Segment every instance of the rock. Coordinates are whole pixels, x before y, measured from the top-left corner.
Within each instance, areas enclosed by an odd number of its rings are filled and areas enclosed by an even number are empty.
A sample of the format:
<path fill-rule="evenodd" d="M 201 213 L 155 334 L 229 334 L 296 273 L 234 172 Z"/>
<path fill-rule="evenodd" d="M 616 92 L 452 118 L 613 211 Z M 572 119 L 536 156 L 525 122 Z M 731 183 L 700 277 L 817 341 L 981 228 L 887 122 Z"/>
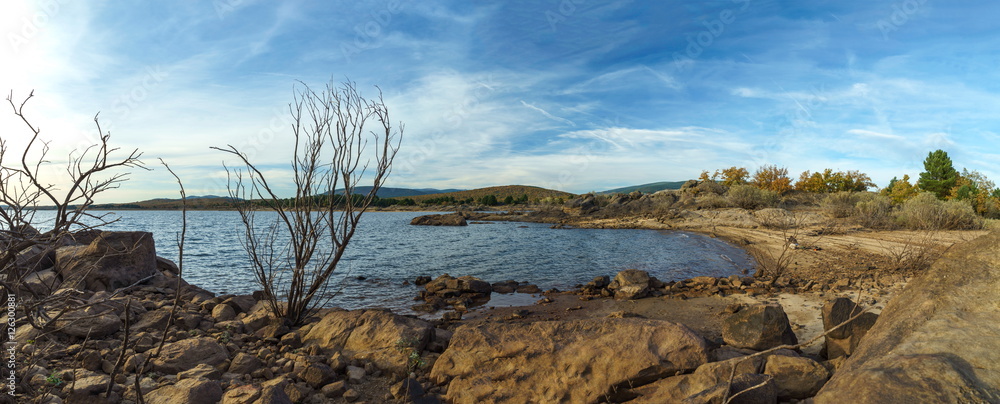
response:
<path fill-rule="evenodd" d="M 492 288 L 490 284 L 478 278 L 470 276 L 463 276 L 456 279 L 459 281 L 458 285 L 458 289 L 463 292 L 467 292 L 476 293 L 484 295 L 488 295 L 492 293 Z"/>
<path fill-rule="evenodd" d="M 764 373 L 773 376 L 778 397 L 782 399 L 802 399 L 814 396 L 830 377 L 830 372 L 818 362 L 808 358 L 779 355 L 768 356 Z"/>
<path fill-rule="evenodd" d="M 849 337 L 841 339 L 832 338 L 828 336 L 825 339 L 824 351 L 828 359 L 833 359 L 843 356 L 850 356 L 856 349 L 860 342 L 878 319 L 878 315 L 871 313 L 863 313 L 848 325 Z"/>
<path fill-rule="evenodd" d="M 433 328 L 427 321 L 400 316 L 381 310 L 356 310 L 354 311 L 330 311 L 308 331 L 302 340 L 305 345 L 315 344 L 325 350 L 339 352 L 344 356 L 351 359 L 359 359 L 371 362 L 381 369 L 393 371 L 401 374 L 408 373 L 408 357 L 400 354 L 399 345 L 401 341 L 418 351 L 423 350 L 430 338 Z"/>
<path fill-rule="evenodd" d="M 345 381 L 341 380 L 326 385 L 321 388 L 322 394 L 329 398 L 336 398 L 342 396 L 346 390 L 346 386 Z"/>
<path fill-rule="evenodd" d="M 56 274 L 56 272 L 51 269 L 45 269 L 45 270 L 34 272 L 25 276 L 20 286 L 30 293 L 43 296 L 47 295 L 58 289 L 61 283 Z"/>
<path fill-rule="evenodd" d="M 363 380 L 366 374 L 366 370 L 361 367 L 352 366 L 348 365 L 346 369 L 346 374 L 349 381 L 354 382 L 359 382 Z"/>
<path fill-rule="evenodd" d="M 360 393 L 353 389 L 348 389 L 347 391 L 343 393 L 342 397 L 348 402 L 353 402 L 360 398 Z"/>
<path fill-rule="evenodd" d="M 410 224 L 413 225 L 440 226 L 467 226 L 468 224 L 465 217 L 459 212 L 448 214 L 440 214 L 420 216 L 413 219 Z"/>
<path fill-rule="evenodd" d="M 873 326 L 851 355 L 815 397 L 816 404 L 859 402 L 925 403 L 930 402 L 973 403 L 1000 402 L 1000 333 L 1000 306 L 997 302 L 997 286 L 1000 282 L 1000 233 L 994 231 L 971 241 L 955 245 L 927 270 L 911 280 L 901 292 L 888 303 Z"/>
<path fill-rule="evenodd" d="M 391 393 L 394 398 L 408 402 L 425 395 L 425 391 L 419 382 L 415 379 L 411 378 L 407 378 L 393 386 Z"/>
<path fill-rule="evenodd" d="M 232 360 L 228 370 L 229 373 L 240 374 L 249 374 L 258 369 L 262 366 L 262 361 L 255 356 L 242 352 L 238 352 Z"/>
<path fill-rule="evenodd" d="M 184 379 L 173 385 L 164 386 L 150 392 L 145 397 L 145 401 L 149 404 L 170 404 L 177 403 L 200 404 L 218 404 L 223 397 L 223 391 L 219 383 L 220 382 L 201 379 Z"/>
<path fill-rule="evenodd" d="M 675 372 L 692 370 L 708 360 L 708 345 L 703 339 L 685 326 L 664 321 L 637 319 L 600 319 L 573 321 L 550 321 L 530 323 L 487 323 L 463 325 L 455 331 L 448 349 L 436 360 L 430 378 L 437 384 L 448 384 L 446 401 L 457 403 L 501 402 L 594 402 L 612 391 L 625 390 L 624 386 L 644 384 Z"/>
<path fill-rule="evenodd" d="M 102 338 L 113 334 L 122 328 L 123 324 L 121 318 L 108 308 L 101 308 L 92 306 L 81 310 L 71 311 L 68 312 L 54 322 L 54 328 L 60 332 L 67 335 L 83 338 Z M 58 313 L 59 309 L 50 309 L 49 312 L 53 318 Z"/>
<path fill-rule="evenodd" d="M 722 332 L 725 343 L 736 347 L 758 350 L 765 350 L 776 346 L 797 344 L 797 339 L 789 324 L 788 319 L 781 306 L 776 304 L 758 305 L 742 306 L 739 310 L 723 319 L 723 328 Z"/>
<path fill-rule="evenodd" d="M 223 364 L 228 358 L 228 351 L 214 339 L 204 337 L 186 339 L 164 345 L 161 355 L 153 361 L 153 367 L 156 371 L 168 374 L 173 374 L 193 368 L 199 364 L 206 364 L 214 367 Z"/>
<path fill-rule="evenodd" d="M 609 289 L 614 290 L 616 299 L 638 299 L 644 297 L 648 294 L 650 277 L 647 272 L 635 269 L 627 269 L 618 273 L 608 287 Z"/>
<path fill-rule="evenodd" d="M 59 247 L 56 251 L 55 269 L 63 279 L 63 285 L 78 285 L 78 288 L 96 291 L 113 291 L 118 288 L 129 286 L 147 278 L 151 278 L 157 272 L 155 247 L 152 233 L 144 232 L 103 232 L 87 245 Z"/>
<path fill-rule="evenodd" d="M 414 281 L 414 285 L 418 286 L 422 286 L 430 282 L 433 279 L 429 276 L 417 276 Z"/>
<path fill-rule="evenodd" d="M 261 393 L 261 388 L 253 385 L 243 385 L 229 388 L 222 397 L 221 404 L 258 404 Z"/>
<path fill-rule="evenodd" d="M 332 382 L 336 379 L 336 372 L 330 367 L 321 363 L 314 363 L 309 365 L 299 373 L 299 378 L 301 379 L 315 389 L 319 389 Z"/>
<path fill-rule="evenodd" d="M 260 397 L 254 404 L 292 404 L 293 402 L 288 396 L 285 391 L 285 387 L 290 383 L 284 376 L 262 383 Z"/>
<path fill-rule="evenodd" d="M 851 355 L 860 341 L 879 317 L 873 313 L 862 313 L 863 307 L 846 298 L 837 298 L 824 305 L 822 309 L 822 315 L 824 328 L 828 333 L 825 338 L 825 352 L 828 359 Z M 861 313 L 857 318 L 848 323 L 848 319 Z M 838 327 L 841 323 L 847 323 Z"/>
<path fill-rule="evenodd" d="M 537 285 L 531 284 L 521 285 L 517 286 L 515 290 L 517 293 L 530 294 L 536 294 L 541 293 L 541 289 Z"/>
<path fill-rule="evenodd" d="M 228 321 L 233 320 L 236 316 L 236 312 L 230 305 L 226 304 L 220 304 L 215 306 L 212 310 L 212 317 L 214 317 L 217 322 Z"/>
<path fill-rule="evenodd" d="M 178 380 L 191 379 L 196 379 L 201 378 L 211 380 L 219 380 L 222 375 L 221 371 L 207 364 L 199 364 L 191 369 L 180 372 L 176 375 Z"/>
<path fill-rule="evenodd" d="M 777 390 L 772 378 L 768 375 L 752 374 L 743 374 L 735 377 L 730 385 L 728 381 L 717 384 L 715 387 L 686 399 L 684 403 L 696 404 L 714 402 L 720 402 L 728 390 L 729 404 L 772 404 L 777 402 Z"/>
<path fill-rule="evenodd" d="M 110 376 L 104 375 L 94 375 L 92 376 L 81 377 L 75 380 L 66 382 L 72 386 L 72 391 L 74 394 L 85 395 L 89 395 L 93 396 L 105 391 L 108 384 L 111 380 Z"/>
<path fill-rule="evenodd" d="M 134 331 L 152 331 L 156 330 L 163 331 L 170 318 L 170 309 L 158 309 L 156 310 L 150 311 L 144 314 L 140 317 L 139 321 L 130 325 L 130 329 Z"/>

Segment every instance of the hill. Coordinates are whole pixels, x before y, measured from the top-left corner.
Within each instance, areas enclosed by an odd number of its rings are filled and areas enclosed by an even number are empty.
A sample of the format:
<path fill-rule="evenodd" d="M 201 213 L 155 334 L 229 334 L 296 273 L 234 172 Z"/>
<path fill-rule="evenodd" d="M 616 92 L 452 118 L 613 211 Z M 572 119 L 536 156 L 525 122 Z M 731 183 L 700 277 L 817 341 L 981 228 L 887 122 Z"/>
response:
<path fill-rule="evenodd" d="M 440 189 L 424 188 L 420 189 L 404 188 L 381 187 L 376 195 L 380 198 L 390 198 L 416 196 L 431 194 L 448 193 L 464 191 L 460 189 Z M 359 186 L 354 189 L 354 193 L 359 194 L 366 194 L 371 191 L 372 186 Z M 336 190 L 337 194 L 343 194 L 344 190 L 342 189 Z"/>
<path fill-rule="evenodd" d="M 496 186 L 463 191 L 413 196 L 406 197 L 417 202 L 430 199 L 451 197 L 459 201 L 469 199 L 478 200 L 483 197 L 490 195 L 495 196 L 498 200 L 502 200 L 508 196 L 515 198 L 521 197 L 526 194 L 529 201 L 536 201 L 540 199 L 548 197 L 557 198 L 569 198 L 575 195 L 566 192 L 542 188 L 541 187 L 517 185 L 509 185 L 507 186 Z M 399 199 L 402 197 L 392 198 Z"/>
<path fill-rule="evenodd" d="M 682 188 L 680 187 L 687 181 L 671 181 L 667 182 L 658 182 L 619 188 L 598 192 L 600 194 L 631 193 L 629 192 L 637 191 L 648 194 L 663 190 L 674 190 Z"/>
<path fill-rule="evenodd" d="M 98 204 L 93 205 L 90 209 L 101 210 L 145 209 L 154 210 L 178 210 L 182 208 L 182 204 L 180 199 L 157 198 L 152 200 L 124 203 Z M 187 205 L 189 209 L 202 210 L 227 210 L 232 208 L 232 198 L 215 196 L 192 196 L 187 198 Z"/>

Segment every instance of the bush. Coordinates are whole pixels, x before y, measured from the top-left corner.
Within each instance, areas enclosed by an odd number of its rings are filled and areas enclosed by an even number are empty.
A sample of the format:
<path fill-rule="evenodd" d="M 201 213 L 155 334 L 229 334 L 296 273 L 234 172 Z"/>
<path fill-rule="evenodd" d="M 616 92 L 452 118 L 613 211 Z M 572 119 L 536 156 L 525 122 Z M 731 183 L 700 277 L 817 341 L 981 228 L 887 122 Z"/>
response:
<path fill-rule="evenodd" d="M 722 195 L 726 193 L 727 187 L 721 184 L 717 183 L 713 181 L 703 181 L 696 186 L 697 194 L 710 194 Z"/>
<path fill-rule="evenodd" d="M 847 191 L 843 191 L 827 195 L 821 202 L 821 207 L 835 218 L 843 218 L 853 216 L 855 212 L 855 205 L 858 200 L 855 193 Z"/>
<path fill-rule="evenodd" d="M 750 210 L 776 206 L 780 198 L 779 194 L 774 191 L 764 190 L 751 185 L 735 185 L 728 190 L 727 198 L 730 204 L 737 207 Z"/>
<path fill-rule="evenodd" d="M 711 209 L 726 208 L 730 206 L 729 201 L 724 197 L 718 194 L 712 193 L 708 193 L 703 196 L 697 198 L 697 204 L 699 208 L 707 209 Z"/>
<path fill-rule="evenodd" d="M 863 193 L 858 195 L 858 201 L 855 206 L 855 213 L 859 224 L 868 228 L 887 228 L 892 226 L 892 215 L 893 205 L 892 201 L 888 196 L 872 193 Z"/>
<path fill-rule="evenodd" d="M 946 202 L 938 199 L 934 193 L 924 192 L 906 201 L 902 206 L 896 218 L 901 225 L 909 229 L 920 230 L 948 230 L 979 229 L 983 228 L 984 220 L 976 214 L 972 206 L 966 201 L 951 200 Z"/>

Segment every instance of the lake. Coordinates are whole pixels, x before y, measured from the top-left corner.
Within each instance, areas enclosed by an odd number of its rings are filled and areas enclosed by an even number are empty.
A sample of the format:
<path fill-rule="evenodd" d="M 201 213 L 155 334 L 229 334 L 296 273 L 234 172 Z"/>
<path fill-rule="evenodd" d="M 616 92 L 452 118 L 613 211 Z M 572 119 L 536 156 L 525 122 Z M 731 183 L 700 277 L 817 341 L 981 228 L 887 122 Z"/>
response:
<path fill-rule="evenodd" d="M 696 276 L 728 276 L 753 268 L 753 261 L 744 250 L 717 239 L 692 233 L 672 231 L 614 229 L 551 229 L 549 224 L 502 222 L 455 227 L 410 226 L 411 219 L 428 212 L 370 212 L 365 214 L 333 281 L 340 292 L 331 303 L 342 308 L 385 307 L 407 314 L 419 287 L 405 284 L 420 275 L 435 277 L 445 273 L 455 276 L 472 275 L 489 282 L 508 280 L 525 281 L 536 284 L 544 290 L 555 288 L 566 290 L 600 275 L 614 276 L 620 270 L 631 268 L 641 269 L 664 281 L 685 279 Z M 231 211 L 189 211 L 183 275 L 188 282 L 220 294 L 248 294 L 258 289 L 241 242 L 244 229 L 238 213 Z M 181 211 L 121 211 L 119 221 L 110 225 L 108 230 L 153 232 L 158 255 L 177 261 L 177 241 L 181 228 Z M 259 218 L 274 218 L 274 213 L 259 213 Z M 51 212 L 39 212 L 40 218 Z"/>

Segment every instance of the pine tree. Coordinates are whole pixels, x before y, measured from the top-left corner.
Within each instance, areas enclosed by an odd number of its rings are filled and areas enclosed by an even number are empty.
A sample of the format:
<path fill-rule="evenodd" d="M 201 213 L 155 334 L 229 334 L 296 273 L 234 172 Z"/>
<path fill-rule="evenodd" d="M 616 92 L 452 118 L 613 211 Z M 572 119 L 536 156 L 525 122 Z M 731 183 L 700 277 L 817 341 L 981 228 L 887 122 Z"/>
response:
<path fill-rule="evenodd" d="M 917 185 L 922 189 L 933 193 L 940 199 L 944 199 L 948 196 L 955 185 L 958 178 L 958 173 L 953 166 L 952 161 L 946 152 L 940 149 L 933 152 L 930 152 L 924 162 L 924 167 L 925 171 L 920 173 L 919 179 Z"/>

